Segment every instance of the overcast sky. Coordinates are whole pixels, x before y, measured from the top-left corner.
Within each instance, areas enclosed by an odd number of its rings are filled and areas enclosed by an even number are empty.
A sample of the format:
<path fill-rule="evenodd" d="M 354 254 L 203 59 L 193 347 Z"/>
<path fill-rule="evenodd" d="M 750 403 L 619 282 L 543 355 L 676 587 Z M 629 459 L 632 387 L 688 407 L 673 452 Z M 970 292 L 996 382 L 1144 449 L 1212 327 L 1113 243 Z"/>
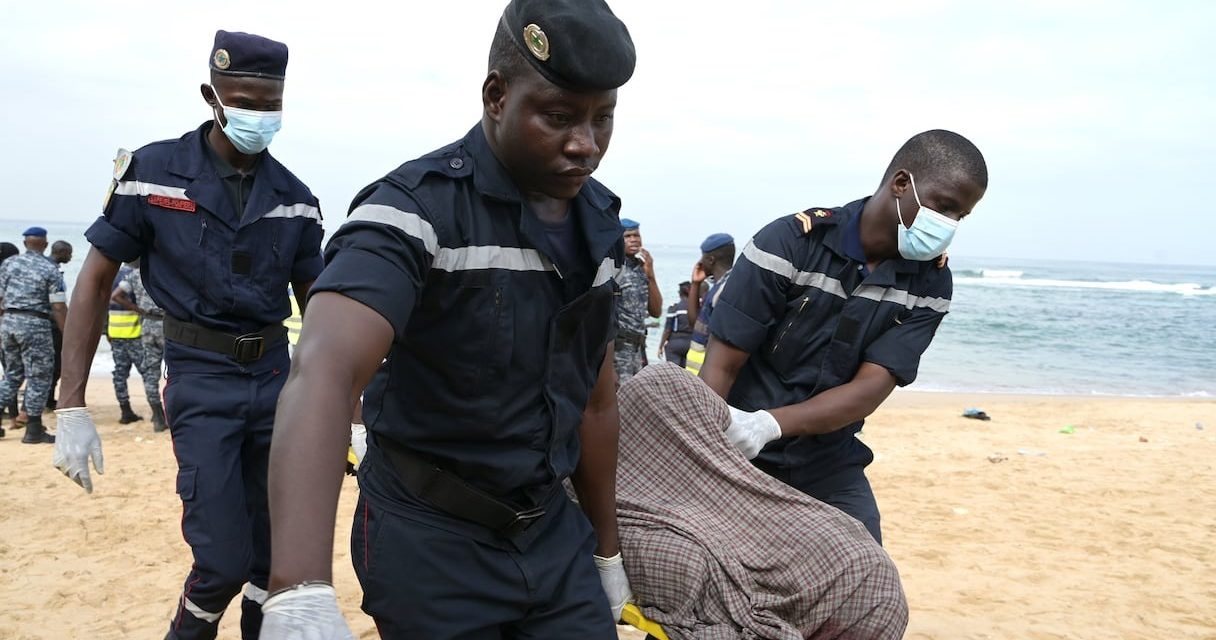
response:
<path fill-rule="evenodd" d="M 621 89 L 612 146 L 596 176 L 624 199 L 623 215 L 640 220 L 647 243 L 694 244 L 716 230 L 746 237 L 777 216 L 812 206 L 834 206 L 873 193 L 892 154 L 911 135 L 930 128 L 949 128 L 973 140 L 988 158 L 989 193 L 959 230 L 952 255 L 1215 264 L 1216 77 L 1215 2 L 1034 1 L 991 3 L 912 0 L 881 2 L 617 0 L 611 4 L 633 33 L 639 60 L 633 80 Z M 320 197 L 328 230 L 337 228 L 357 190 L 401 163 L 461 137 L 480 117 L 479 93 L 489 44 L 503 0 L 424 2 L 71 2 L 4 2 L 0 11 L 0 95 L 4 114 L 0 219 L 92 220 L 99 212 L 116 149 L 179 136 L 212 116 L 199 95 L 215 29 L 251 31 L 283 41 L 290 46 L 284 125 L 271 150 Z"/>

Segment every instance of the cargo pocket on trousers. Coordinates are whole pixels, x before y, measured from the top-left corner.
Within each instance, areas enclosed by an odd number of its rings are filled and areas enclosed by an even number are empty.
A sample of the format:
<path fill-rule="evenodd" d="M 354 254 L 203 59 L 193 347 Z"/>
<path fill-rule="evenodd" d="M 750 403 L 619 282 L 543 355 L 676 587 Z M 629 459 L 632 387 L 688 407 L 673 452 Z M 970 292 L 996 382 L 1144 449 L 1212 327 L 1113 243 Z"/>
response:
<path fill-rule="evenodd" d="M 195 493 L 197 474 L 197 467 L 186 467 L 179 470 L 176 483 L 176 490 L 182 501 L 187 502 L 193 500 Z"/>

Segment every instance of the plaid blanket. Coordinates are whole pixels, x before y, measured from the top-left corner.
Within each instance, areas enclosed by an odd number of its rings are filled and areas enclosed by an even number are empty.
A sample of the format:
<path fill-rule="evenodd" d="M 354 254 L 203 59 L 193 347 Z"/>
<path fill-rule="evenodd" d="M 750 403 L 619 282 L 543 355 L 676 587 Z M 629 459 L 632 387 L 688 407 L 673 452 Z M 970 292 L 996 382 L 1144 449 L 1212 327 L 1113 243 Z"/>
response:
<path fill-rule="evenodd" d="M 620 388 L 621 435 L 617 493 L 621 546 L 635 598 L 646 616 L 660 623 L 672 639 L 901 638 L 909 615 L 898 574 L 890 558 L 858 522 L 840 511 L 779 482 L 752 466 L 722 435 L 730 421 L 726 404 L 698 379 L 675 365 L 664 363 L 648 367 Z"/>

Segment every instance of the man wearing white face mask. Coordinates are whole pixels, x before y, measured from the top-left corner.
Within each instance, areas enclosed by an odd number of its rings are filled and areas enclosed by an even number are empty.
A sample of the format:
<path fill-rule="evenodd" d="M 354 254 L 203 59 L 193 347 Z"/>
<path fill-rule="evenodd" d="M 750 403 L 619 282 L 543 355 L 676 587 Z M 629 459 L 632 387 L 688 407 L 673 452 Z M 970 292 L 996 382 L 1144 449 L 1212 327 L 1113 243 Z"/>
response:
<path fill-rule="evenodd" d="M 915 380 L 920 359 L 948 310 L 953 289 L 950 270 L 934 262 L 947 250 L 961 219 L 968 215 L 986 192 L 988 177 L 984 157 L 972 143 L 956 133 L 936 129 L 915 135 L 897 151 L 874 195 L 837 208 L 813 208 L 780 218 L 763 228 L 743 251 L 715 308 L 707 355 L 699 376 L 731 406 L 732 423 L 724 435 L 760 469 L 855 518 L 881 543 L 880 516 L 864 468 L 874 459 L 870 448 L 855 438 L 867 418 L 896 387 Z"/>
<path fill-rule="evenodd" d="M 91 493 L 90 460 L 98 474 L 103 471 L 101 443 L 84 402 L 87 376 L 98 341 L 99 314 L 104 310 L 118 264 L 140 258 L 142 281 L 150 298 L 164 311 L 166 381 L 162 391 L 164 411 L 179 468 L 175 487 L 183 504 L 182 531 L 194 557 L 166 638 L 215 638 L 221 615 L 243 588 L 241 634 L 245 639 L 259 636 L 270 565 L 267 466 L 276 402 L 290 368 L 284 319 L 289 316 L 288 284 L 303 307 L 312 283 L 322 269 L 320 211 L 313 193 L 266 150 L 281 123 L 287 45 L 252 34 L 218 31 L 209 55 L 210 79 L 200 87 L 209 121 L 178 139 L 152 143 L 132 153 L 120 150 L 102 216 L 85 233 L 92 246 L 76 282 L 64 337 L 62 397 L 57 414 L 58 437 L 54 465 Z"/>

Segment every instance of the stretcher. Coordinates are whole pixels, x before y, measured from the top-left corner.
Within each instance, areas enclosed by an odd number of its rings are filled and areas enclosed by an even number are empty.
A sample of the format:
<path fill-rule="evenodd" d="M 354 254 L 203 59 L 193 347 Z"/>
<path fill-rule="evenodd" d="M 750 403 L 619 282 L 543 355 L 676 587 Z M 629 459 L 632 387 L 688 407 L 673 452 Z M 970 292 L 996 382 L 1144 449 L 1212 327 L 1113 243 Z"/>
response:
<path fill-rule="evenodd" d="M 623 609 L 621 619 L 625 623 L 646 633 L 651 637 L 657 640 L 670 640 L 659 624 L 645 617 L 642 613 L 639 607 L 632 603 L 628 603 Z"/>

